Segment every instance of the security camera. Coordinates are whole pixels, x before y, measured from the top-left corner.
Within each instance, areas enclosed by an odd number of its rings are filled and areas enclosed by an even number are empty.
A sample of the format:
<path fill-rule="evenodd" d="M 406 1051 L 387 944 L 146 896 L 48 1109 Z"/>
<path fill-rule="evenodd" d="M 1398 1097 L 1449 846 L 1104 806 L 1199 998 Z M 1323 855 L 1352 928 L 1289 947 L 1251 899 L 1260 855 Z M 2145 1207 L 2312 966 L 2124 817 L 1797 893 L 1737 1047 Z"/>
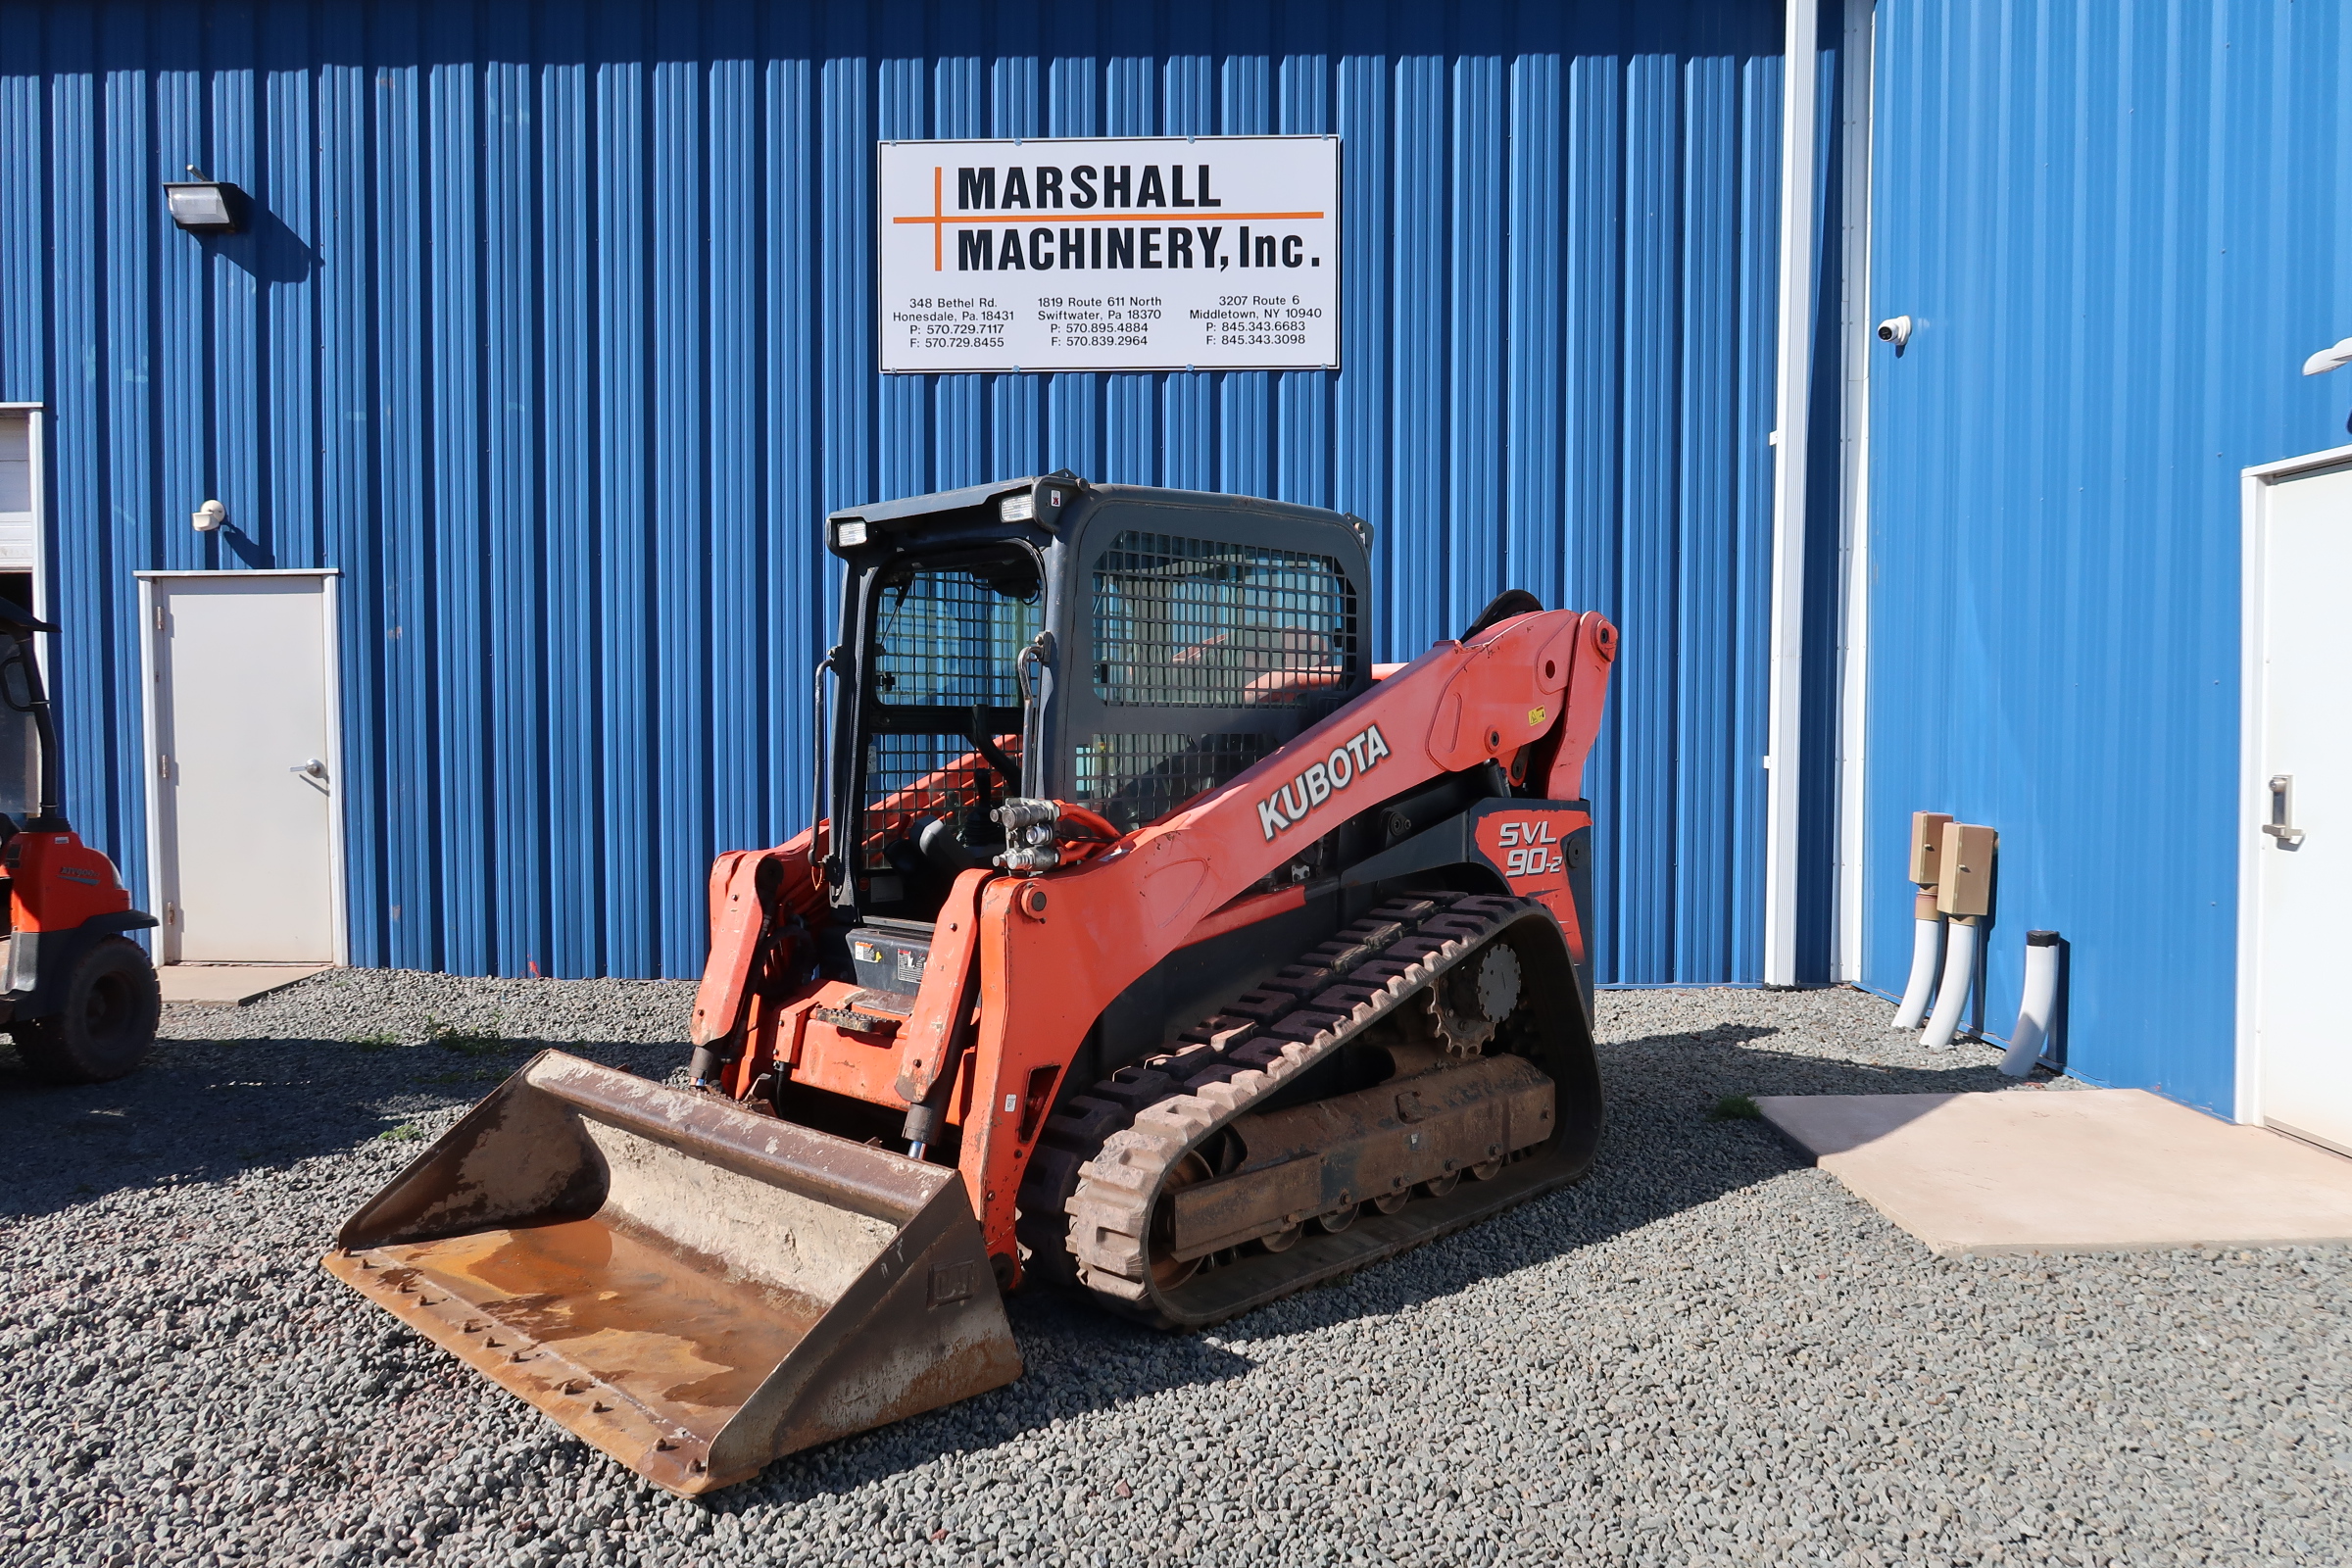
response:
<path fill-rule="evenodd" d="M 1877 335 L 1880 340 L 1890 344 L 1899 350 L 1906 345 L 1912 330 L 1912 318 L 1906 315 L 1889 318 L 1881 322 L 1877 329 Z"/>

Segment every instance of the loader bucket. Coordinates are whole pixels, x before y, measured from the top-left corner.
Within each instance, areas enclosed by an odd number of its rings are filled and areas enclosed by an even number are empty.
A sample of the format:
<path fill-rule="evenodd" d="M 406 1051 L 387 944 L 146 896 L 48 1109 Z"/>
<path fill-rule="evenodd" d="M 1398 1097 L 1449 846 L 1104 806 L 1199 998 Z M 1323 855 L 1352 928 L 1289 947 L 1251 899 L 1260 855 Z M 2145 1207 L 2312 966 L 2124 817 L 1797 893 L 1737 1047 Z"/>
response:
<path fill-rule="evenodd" d="M 772 1458 L 1005 1385 L 1021 1371 L 973 1208 L 957 1171 L 746 1111 L 727 1102 L 665 1087 L 553 1051 L 543 1053 L 480 1103 L 345 1224 L 323 1265 L 339 1279 L 598 1448 L 673 1493 L 697 1494 L 754 1476 Z"/>

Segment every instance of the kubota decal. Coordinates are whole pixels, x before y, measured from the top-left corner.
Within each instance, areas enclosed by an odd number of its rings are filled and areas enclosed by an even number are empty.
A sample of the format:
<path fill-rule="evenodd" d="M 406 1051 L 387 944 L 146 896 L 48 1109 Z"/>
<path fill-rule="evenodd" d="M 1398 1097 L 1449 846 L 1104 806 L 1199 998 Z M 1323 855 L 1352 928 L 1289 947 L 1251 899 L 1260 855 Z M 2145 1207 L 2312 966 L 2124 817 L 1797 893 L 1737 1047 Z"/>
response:
<path fill-rule="evenodd" d="M 1392 754 L 1375 724 L 1334 749 L 1326 760 L 1312 763 L 1294 780 L 1257 804 L 1257 811 L 1265 839 L 1271 842 L 1279 832 L 1298 823 L 1313 809 Z"/>

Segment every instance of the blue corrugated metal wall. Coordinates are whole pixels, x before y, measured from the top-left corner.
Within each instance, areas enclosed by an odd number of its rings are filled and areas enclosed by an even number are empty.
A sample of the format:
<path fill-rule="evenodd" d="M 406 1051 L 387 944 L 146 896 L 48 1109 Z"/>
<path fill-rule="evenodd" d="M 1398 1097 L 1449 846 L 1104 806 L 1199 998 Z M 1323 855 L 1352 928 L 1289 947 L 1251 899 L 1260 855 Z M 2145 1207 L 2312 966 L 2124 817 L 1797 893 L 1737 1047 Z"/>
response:
<path fill-rule="evenodd" d="M 1908 958 L 1910 891 L 1902 879 L 1908 812 L 1940 808 L 1998 827 L 2003 836 L 1986 1022 L 1999 1035 L 2015 1015 L 2026 929 L 2055 927 L 2073 942 L 2073 1068 L 2102 1082 L 2145 1086 L 2226 1113 L 2232 1107 L 2240 466 L 2343 442 L 2345 388 L 2297 374 L 2303 356 L 2352 331 L 2352 20 L 2341 7 L 2251 0 L 2205 5 L 2043 3 L 1977 6 L 1880 0 L 1872 289 L 1876 316 L 1913 315 L 1917 332 L 1900 360 L 1881 349 L 1873 366 L 1867 980 L 1899 991 Z"/>
<path fill-rule="evenodd" d="M 58 420 L 51 519 L 76 817 L 142 877 L 133 569 L 332 564 L 345 572 L 346 776 L 354 961 L 491 972 L 693 974 L 703 955 L 703 873 L 713 849 L 776 840 L 806 817 L 806 676 L 832 623 L 816 521 L 829 507 L 1066 466 L 1095 478 L 1259 493 L 1355 511 L 1379 526 L 1384 655 L 1415 653 L 1511 582 L 1619 619 L 1628 648 L 1596 763 L 1604 981 L 1752 979 L 1756 974 L 1781 24 L 1777 7 L 1728 0 L 1554 6 L 1281 4 L 381 4 L 0 5 L 0 397 L 46 400 Z M 1345 369 L 1334 373 L 883 376 L 873 371 L 871 168 L 876 137 L 1279 132 L 1345 137 Z M 157 184 L 192 163 L 254 193 L 265 216 L 252 234 L 202 242 L 168 225 Z M 200 539 L 184 517 L 207 495 L 222 498 L 243 534 Z"/>

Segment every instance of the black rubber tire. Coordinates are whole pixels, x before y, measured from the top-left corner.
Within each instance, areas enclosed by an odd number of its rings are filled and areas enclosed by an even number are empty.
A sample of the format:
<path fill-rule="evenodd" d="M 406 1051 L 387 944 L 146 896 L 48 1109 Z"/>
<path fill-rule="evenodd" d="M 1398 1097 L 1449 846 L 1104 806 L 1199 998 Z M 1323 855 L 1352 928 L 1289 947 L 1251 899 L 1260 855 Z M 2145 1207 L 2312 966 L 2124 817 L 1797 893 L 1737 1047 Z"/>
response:
<path fill-rule="evenodd" d="M 45 1018 L 17 1020 L 9 1026 L 21 1056 L 32 1073 L 55 1084 L 82 1084 L 108 1081 L 129 1074 L 143 1062 L 154 1044 L 161 1011 L 160 985 L 145 952 L 127 938 L 109 937 L 88 948 L 66 980 L 58 1012 Z"/>

